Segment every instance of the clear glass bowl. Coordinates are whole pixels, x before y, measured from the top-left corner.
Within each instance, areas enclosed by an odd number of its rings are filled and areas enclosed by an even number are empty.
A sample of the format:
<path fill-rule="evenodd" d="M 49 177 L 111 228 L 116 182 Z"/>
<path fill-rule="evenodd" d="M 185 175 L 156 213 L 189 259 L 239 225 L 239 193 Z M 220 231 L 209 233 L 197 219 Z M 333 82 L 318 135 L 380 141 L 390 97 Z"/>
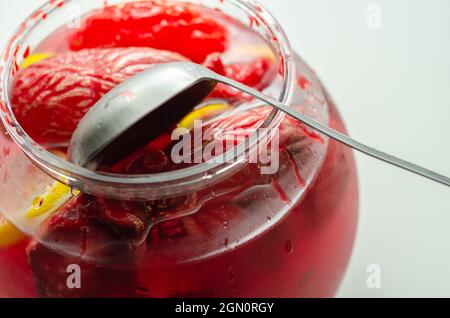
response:
<path fill-rule="evenodd" d="M 2 127 L 0 137 L 0 295 L 4 297 L 325 297 L 334 295 L 344 274 L 352 249 L 356 228 L 358 204 L 357 178 L 352 151 L 333 141 L 310 130 L 279 112 L 265 108 L 254 110 L 262 119 L 261 126 L 278 129 L 280 136 L 280 168 L 274 175 L 263 175 L 257 166 L 246 163 L 244 154 L 231 163 L 205 163 L 170 172 L 147 175 L 129 175 L 95 172 L 75 166 L 43 148 L 31 139 L 16 120 L 11 102 L 15 76 L 28 53 L 51 47 L 55 52 L 68 50 L 63 40 L 79 17 L 105 5 L 104 1 L 80 0 L 61 2 L 50 1 L 31 15 L 11 38 L 3 53 L 0 82 Z M 292 50 L 282 28 L 266 9 L 252 1 L 230 0 L 224 1 L 188 1 L 217 9 L 257 32 L 273 52 L 279 65 L 280 73 L 265 92 L 340 131 L 346 130 L 333 102 L 314 73 Z M 67 281 L 74 264 L 81 272 L 81 288 L 73 288 Z M 46 204 L 55 205 L 43 214 L 36 213 Z M 132 220 L 111 216 L 118 211 L 120 215 L 132 215 Z M 108 1 L 109 5 L 132 1 Z"/>

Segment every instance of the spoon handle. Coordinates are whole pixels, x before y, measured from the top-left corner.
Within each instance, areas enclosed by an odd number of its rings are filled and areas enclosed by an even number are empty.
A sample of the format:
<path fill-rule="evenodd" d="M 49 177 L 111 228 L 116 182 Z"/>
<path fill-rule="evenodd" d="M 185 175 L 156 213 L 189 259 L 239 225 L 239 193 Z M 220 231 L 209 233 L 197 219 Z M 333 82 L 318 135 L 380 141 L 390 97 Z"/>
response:
<path fill-rule="evenodd" d="M 326 135 L 339 142 L 363 153 L 372 157 L 393 165 L 422 176 L 447 186 L 450 186 L 450 178 L 437 173 L 412 163 L 383 152 L 359 142 L 313 119 L 300 113 L 292 108 L 285 105 L 272 98 L 265 95 L 260 92 L 240 83 L 217 74 L 214 79 L 217 81 L 235 88 L 259 99 L 299 120 L 311 128 L 316 130 Z"/>

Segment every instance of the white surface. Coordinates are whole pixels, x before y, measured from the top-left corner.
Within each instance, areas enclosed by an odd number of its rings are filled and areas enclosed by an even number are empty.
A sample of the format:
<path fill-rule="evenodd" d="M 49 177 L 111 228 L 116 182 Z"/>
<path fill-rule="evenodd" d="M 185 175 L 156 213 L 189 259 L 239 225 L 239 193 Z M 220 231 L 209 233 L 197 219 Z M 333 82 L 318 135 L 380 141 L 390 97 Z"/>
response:
<path fill-rule="evenodd" d="M 446 0 L 313 0 L 261 0 L 282 23 L 296 49 L 319 74 L 335 99 L 352 135 L 363 141 L 446 174 L 450 176 L 450 88 L 450 1 Z M 360 221 L 357 240 L 351 264 L 338 296 L 343 297 L 383 297 L 450 296 L 450 190 L 444 187 L 357 154 L 361 192 Z M 2 47 L 12 31 L 32 9 L 45 1 L 39 0 L 22 0 L 18 1 L 0 0 L 0 43 Z M 366 270 L 369 264 L 378 264 L 381 269 L 381 289 L 369 289 L 366 284 L 367 275 Z M 367 8 L 372 4 L 377 4 L 381 10 L 381 29 L 367 28 Z"/>

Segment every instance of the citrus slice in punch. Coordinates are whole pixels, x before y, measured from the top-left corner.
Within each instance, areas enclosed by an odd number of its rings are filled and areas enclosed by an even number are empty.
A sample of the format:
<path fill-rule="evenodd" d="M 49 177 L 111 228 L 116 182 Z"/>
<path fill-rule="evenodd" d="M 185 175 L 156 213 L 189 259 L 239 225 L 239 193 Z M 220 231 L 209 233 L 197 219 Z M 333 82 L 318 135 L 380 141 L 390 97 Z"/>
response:
<path fill-rule="evenodd" d="M 30 55 L 26 58 L 24 60 L 21 65 L 22 70 L 23 69 L 27 68 L 32 65 L 54 56 L 56 54 L 52 53 L 43 52 L 41 53 L 35 53 Z"/>
<path fill-rule="evenodd" d="M 210 104 L 200 108 L 194 110 L 181 120 L 178 126 L 182 128 L 191 129 L 194 127 L 194 121 L 199 120 L 207 120 L 219 115 L 228 110 L 232 109 L 232 107 L 225 103 L 213 103 L 215 104 Z"/>
<path fill-rule="evenodd" d="M 47 217 L 53 214 L 75 196 L 78 195 L 78 192 L 63 184 L 55 181 L 52 185 L 50 185 L 45 193 L 36 196 L 30 204 L 30 206 L 23 214 L 23 224 L 28 224 L 26 223 L 36 221 L 37 218 L 46 216 Z M 25 235 L 15 226 L 0 215 L 0 248 L 10 246 L 24 239 Z M 57 156 L 64 158 L 65 154 L 59 151 L 51 151 Z"/>
<path fill-rule="evenodd" d="M 3 248 L 8 247 L 15 244 L 15 243 L 19 242 L 25 238 L 24 234 L 13 225 L 9 222 L 0 214 L 0 248 Z"/>

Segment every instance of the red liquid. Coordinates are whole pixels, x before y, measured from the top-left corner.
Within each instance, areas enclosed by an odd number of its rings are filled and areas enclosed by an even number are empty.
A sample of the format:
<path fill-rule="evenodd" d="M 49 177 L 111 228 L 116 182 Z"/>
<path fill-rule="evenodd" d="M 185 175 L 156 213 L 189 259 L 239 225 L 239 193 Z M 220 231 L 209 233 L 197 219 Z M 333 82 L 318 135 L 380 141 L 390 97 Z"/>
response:
<path fill-rule="evenodd" d="M 150 265 L 140 270 L 138 280 L 140 284 L 150 291 L 144 296 L 157 297 L 190 296 L 195 297 L 333 297 L 343 277 L 352 249 L 356 229 L 358 202 L 358 194 L 356 174 L 352 152 L 340 144 L 331 141 L 326 161 L 313 185 L 311 185 L 303 199 L 293 208 L 289 210 L 283 220 L 241 246 L 205 260 L 184 265 L 170 264 L 170 260 L 159 259 L 153 255 L 146 255 L 145 263 Z M 334 128 L 343 130 L 343 125 L 336 112 L 333 108 L 331 122 Z M 251 211 L 257 213 L 263 211 Z"/>
<path fill-rule="evenodd" d="M 121 202 L 81 195 L 48 220 L 42 227 L 36 239 L 5 248 L 0 248 L 0 296 L 99 297 L 326 297 L 334 295 L 345 271 L 351 252 L 356 228 L 358 201 L 357 179 L 352 151 L 333 141 L 323 145 L 323 140 L 294 121 L 286 119 L 281 130 L 281 144 L 280 171 L 274 176 L 261 175 L 257 165 L 250 165 L 213 187 L 197 193 L 158 202 Z M 111 171 L 130 173 L 146 173 L 177 169 L 165 159 L 171 148 L 163 149 L 168 144 L 158 142 L 115 167 Z M 225 45 L 220 26 L 208 33 L 215 39 L 212 48 L 224 55 L 231 47 L 248 43 L 261 43 L 258 38 L 242 31 L 242 37 Z M 80 41 L 68 46 L 72 35 L 63 30 L 40 46 L 40 50 L 60 51 L 84 48 Z M 306 186 L 303 177 L 309 175 L 306 166 L 314 144 L 326 152 L 324 161 L 312 182 Z M 81 266 L 82 289 L 70 289 L 66 287 L 67 267 L 70 263 Z M 123 43 L 104 42 L 95 44 L 88 33 L 85 47 L 137 46 L 136 39 L 122 39 Z M 330 126 L 341 131 L 346 131 L 333 104 L 329 101 Z M 188 58 L 191 53 L 184 48 L 193 46 L 170 47 L 163 41 L 141 44 L 184 53 Z M 255 81 L 255 73 L 250 69 L 250 75 L 237 78 L 256 87 L 263 82 L 264 75 Z M 156 217 L 185 212 L 191 209 L 192 213 L 152 225 Z M 299 90 L 308 88 L 314 80 L 300 73 Z M 201 63 L 207 53 L 195 51 L 190 58 Z M 239 28 L 229 21 L 228 29 Z M 239 68 L 229 67 L 234 70 L 242 70 L 247 66 L 243 64 Z M 219 91 L 220 96 L 231 97 Z M 137 22 L 133 27 L 142 27 Z"/>

